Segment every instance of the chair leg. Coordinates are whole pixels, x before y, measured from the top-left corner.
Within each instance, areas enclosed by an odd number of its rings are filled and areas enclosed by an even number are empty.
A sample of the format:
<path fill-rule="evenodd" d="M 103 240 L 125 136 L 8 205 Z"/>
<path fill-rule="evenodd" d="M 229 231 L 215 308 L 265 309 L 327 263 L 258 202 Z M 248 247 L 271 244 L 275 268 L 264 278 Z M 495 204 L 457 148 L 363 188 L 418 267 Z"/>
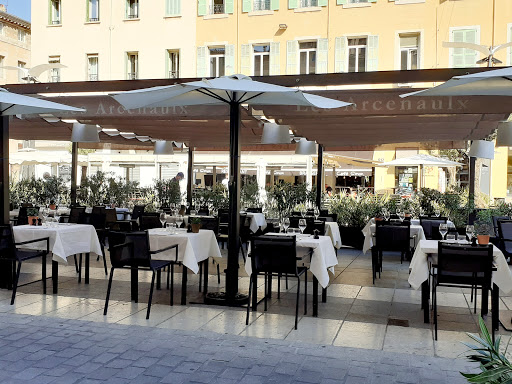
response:
<path fill-rule="evenodd" d="M 437 342 L 438 336 L 438 328 L 437 309 L 437 291 L 435 282 L 434 281 L 433 294 L 433 299 L 434 313 L 434 317 L 435 335 L 435 339 Z"/>
<path fill-rule="evenodd" d="M 296 302 L 295 321 L 295 330 L 297 330 L 298 324 L 298 316 L 299 306 L 300 288 L 300 277 L 298 277 L 297 287 Z"/>
<path fill-rule="evenodd" d="M 108 275 L 107 266 L 106 258 L 104 248 L 105 247 L 101 246 L 102 252 L 103 261 L 105 274 L 106 276 Z"/>
<path fill-rule="evenodd" d="M 282 274 L 280 273 L 278 273 L 278 288 L 277 299 L 280 299 L 280 292 L 281 280 Z"/>
<path fill-rule="evenodd" d="M 476 315 L 477 305 L 477 289 L 475 284 L 475 290 L 474 288 L 475 293 L 474 304 L 474 312 Z M 482 291 L 482 301 L 483 299 L 483 289 Z"/>
<path fill-rule="evenodd" d="M 248 300 L 246 318 L 246 325 L 248 325 L 249 319 L 249 313 L 251 305 L 252 287 L 252 282 L 253 276 L 251 273 L 249 284 L 249 289 Z"/>
<path fill-rule="evenodd" d="M 220 269 L 219 263 L 217 263 L 217 272 L 218 282 L 219 286 L 221 284 Z"/>
<path fill-rule="evenodd" d="M 171 264 L 169 268 L 168 269 L 167 284 L 169 290 L 169 274 L 171 274 L 172 283 L 170 289 L 170 305 L 173 306 L 174 302 L 174 264 Z"/>
<path fill-rule="evenodd" d="M 14 282 L 13 286 L 13 290 L 10 304 L 12 305 L 14 304 L 19 278 L 21 267 L 22 262 L 20 261 L 19 260 L 18 264 Z"/>
<path fill-rule="evenodd" d="M 75 267 L 76 273 L 79 273 L 79 268 L 76 254 L 72 255 L 74 256 Z"/>
<path fill-rule="evenodd" d="M 289 289 L 288 282 L 288 276 L 286 273 L 285 278 L 285 287 L 287 291 Z"/>
<path fill-rule="evenodd" d="M 111 289 L 113 278 L 114 270 L 113 266 L 110 273 L 108 285 L 106 297 L 104 311 L 104 315 L 108 314 L 107 313 L 108 306 Z"/>
<path fill-rule="evenodd" d="M 155 278 L 155 272 L 153 269 L 152 273 L 152 277 L 150 289 L 150 293 L 148 303 L 148 307 L 147 312 L 146 319 L 149 319 L 151 306 L 152 299 L 154 286 Z"/>
<path fill-rule="evenodd" d="M 304 315 L 308 314 L 307 313 L 307 303 L 308 287 L 307 270 L 306 270 L 304 274 L 305 276 L 305 291 L 304 308 Z"/>
<path fill-rule="evenodd" d="M 42 274 L 43 290 L 43 294 L 46 294 L 46 256 L 48 255 L 44 254 L 42 257 Z"/>
<path fill-rule="evenodd" d="M 265 273 L 264 278 L 264 311 L 267 311 L 267 299 L 268 295 L 267 290 L 267 285 L 268 275 L 269 274 Z"/>
<path fill-rule="evenodd" d="M 80 284 L 82 277 L 82 255 L 80 252 L 79 256 L 79 260 L 78 273 L 78 281 Z"/>
<path fill-rule="evenodd" d="M 199 292 L 203 291 L 202 290 L 202 282 L 203 266 L 202 262 L 199 262 Z"/>

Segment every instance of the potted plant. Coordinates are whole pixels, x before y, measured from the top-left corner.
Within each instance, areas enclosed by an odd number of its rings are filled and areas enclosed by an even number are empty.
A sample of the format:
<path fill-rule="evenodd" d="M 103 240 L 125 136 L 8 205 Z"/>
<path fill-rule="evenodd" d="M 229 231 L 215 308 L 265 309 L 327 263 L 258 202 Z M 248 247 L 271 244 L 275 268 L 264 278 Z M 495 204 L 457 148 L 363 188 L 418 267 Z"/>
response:
<path fill-rule="evenodd" d="M 191 228 L 193 233 L 198 233 L 201 227 L 201 218 L 199 217 L 190 217 L 190 222 Z"/>
<path fill-rule="evenodd" d="M 477 234 L 478 244 L 482 245 L 486 245 L 489 244 L 490 237 L 493 232 L 492 226 L 488 223 L 484 222 L 478 222 L 473 226 L 475 226 L 475 230 Z"/>
<path fill-rule="evenodd" d="M 27 213 L 28 221 L 29 225 L 36 225 L 38 225 L 37 224 L 39 209 L 34 207 L 31 207 L 27 208 Z M 35 224 L 34 224 L 34 220 L 35 220 Z"/>

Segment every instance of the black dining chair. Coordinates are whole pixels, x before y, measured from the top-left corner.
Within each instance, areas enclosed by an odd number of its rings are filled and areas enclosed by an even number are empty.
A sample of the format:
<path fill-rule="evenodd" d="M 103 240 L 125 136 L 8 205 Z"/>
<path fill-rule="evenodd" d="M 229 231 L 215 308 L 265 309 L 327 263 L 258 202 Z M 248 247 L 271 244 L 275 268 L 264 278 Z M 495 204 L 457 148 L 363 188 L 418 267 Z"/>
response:
<path fill-rule="evenodd" d="M 243 245 L 247 243 L 250 237 L 250 233 L 249 226 L 247 220 L 247 215 L 243 214 L 240 214 L 239 236 L 240 244 L 240 248 L 244 262 L 246 261 L 246 256 Z M 222 219 L 219 212 L 219 233 L 217 239 L 222 245 L 222 249 L 225 249 L 223 244 L 228 242 L 229 236 L 227 230 L 227 225 L 224 230 L 222 223 Z M 229 219 L 227 217 L 228 215 L 226 213 L 225 219 Z"/>
<path fill-rule="evenodd" d="M 502 220 L 510 220 L 510 217 L 508 216 L 492 216 L 492 221 L 493 225 L 494 233 L 496 237 L 499 237 L 499 233 L 498 222 Z"/>
<path fill-rule="evenodd" d="M 68 223 L 75 223 L 75 224 L 79 222 L 80 216 L 81 215 L 85 213 L 86 207 L 84 206 L 74 206 L 72 207 L 71 207 L 69 216 L 68 221 Z"/>
<path fill-rule="evenodd" d="M 216 238 L 218 237 L 219 231 L 219 217 L 201 217 L 201 229 L 210 230 L 214 232 Z M 203 264 L 208 262 L 209 258 L 199 264 L 199 290 L 201 293 L 202 287 Z M 212 258 L 212 264 L 216 264 L 217 268 L 217 272 L 218 284 L 222 283 L 221 282 L 220 277 L 220 267 L 218 263 Z"/>
<path fill-rule="evenodd" d="M 114 208 L 107 208 L 109 209 L 105 209 L 106 219 L 106 226 L 108 230 L 127 232 L 131 231 L 131 224 L 129 220 L 118 220 L 117 215 L 116 209 Z"/>
<path fill-rule="evenodd" d="M 135 205 L 132 211 L 130 220 L 129 221 L 131 222 L 132 230 L 138 230 L 139 226 L 138 221 L 140 217 L 145 211 L 145 205 Z"/>
<path fill-rule="evenodd" d="M 502 220 L 497 221 L 498 228 L 497 226 L 498 234 L 498 247 L 503 253 L 506 258 L 512 258 L 512 220 Z"/>
<path fill-rule="evenodd" d="M 476 289 L 481 289 L 483 293 L 491 290 L 492 295 L 499 294 L 492 289 L 493 253 L 493 245 L 481 246 L 476 247 L 471 245 L 453 244 L 438 242 L 438 255 L 437 264 L 434 264 L 436 271 L 433 277 L 433 300 L 434 314 L 435 340 L 437 340 L 438 319 L 437 310 L 437 286 L 458 287 Z M 498 317 L 498 312 L 494 307 L 492 313 L 493 319 L 492 334 L 493 340 Z"/>
<path fill-rule="evenodd" d="M 262 213 L 262 208 L 260 207 L 251 207 L 246 209 L 246 212 L 251 213 Z"/>
<path fill-rule="evenodd" d="M 257 287 L 257 277 L 262 274 L 265 278 L 264 301 L 264 310 L 267 311 L 267 299 L 269 295 L 267 281 L 273 277 L 288 276 L 297 278 L 298 286 L 297 284 L 295 319 L 295 328 L 297 330 L 298 320 L 300 289 L 300 277 L 304 275 L 305 284 L 304 307 L 304 314 L 307 314 L 307 267 L 303 266 L 298 266 L 297 261 L 302 259 L 297 257 L 296 248 L 296 236 L 280 236 L 262 235 L 251 238 L 251 251 L 250 258 L 252 270 L 249 286 L 249 302 L 247 306 L 246 325 L 248 325 L 252 294 L 257 295 L 257 291 L 253 288 L 253 284 Z"/>
<path fill-rule="evenodd" d="M 439 232 L 439 228 L 440 224 L 447 224 L 447 217 L 438 217 L 424 216 L 420 216 L 420 224 L 423 229 L 426 240 L 441 240 L 441 236 Z"/>
<path fill-rule="evenodd" d="M 207 206 L 201 206 L 198 211 L 197 214 L 199 216 L 209 216 L 209 210 Z"/>
<path fill-rule="evenodd" d="M 104 267 L 105 275 L 108 275 L 108 271 L 107 266 L 105 253 L 104 249 L 106 244 L 107 231 L 106 226 L 106 213 L 88 213 L 84 212 L 79 215 L 78 224 L 82 224 L 91 225 L 95 228 L 101 248 Z M 79 258 L 78 266 L 79 264 L 78 272 L 79 276 L 77 277 L 80 283 L 81 279 L 82 253 L 81 255 L 80 253 Z M 101 212 L 101 210 L 96 210 L 96 212 Z M 98 255 L 97 262 L 99 259 L 100 255 Z"/>
<path fill-rule="evenodd" d="M 324 235 L 325 231 L 325 221 L 321 220 L 316 220 L 312 217 L 307 217 L 303 220 L 306 220 L 306 227 L 303 233 L 313 235 L 315 230 L 318 230 L 320 235 Z M 289 218 L 290 222 L 290 227 L 293 228 L 299 228 L 299 220 L 303 219 L 302 218 L 293 216 Z"/>
<path fill-rule="evenodd" d="M 149 319 L 150 313 L 156 273 L 160 273 L 163 268 L 168 267 L 167 276 L 167 286 L 170 287 L 170 305 L 173 306 L 173 287 L 174 265 L 179 264 L 178 257 L 178 246 L 177 244 L 153 251 L 150 250 L 149 235 L 147 231 L 131 233 L 110 231 L 108 234 L 109 244 L 109 249 L 111 264 L 111 268 L 108 285 L 104 310 L 104 315 L 107 314 L 109 300 L 112 284 L 114 272 L 115 269 L 124 268 L 142 270 L 148 270 L 152 272 L 152 276 L 150 290 L 146 319 Z M 174 260 L 158 260 L 151 258 L 155 255 L 172 249 L 176 249 L 176 256 Z M 172 273 L 172 280 L 170 285 L 169 278 Z"/>
<path fill-rule="evenodd" d="M 159 213 L 143 213 L 139 218 L 139 227 L 141 231 L 156 228 L 162 228 L 162 223 L 160 222 Z"/>
<path fill-rule="evenodd" d="M 49 237 L 44 237 L 16 243 L 14 237 L 12 225 L 9 224 L 5 225 L 0 225 L 0 260 L 5 264 L 9 262 L 17 269 L 14 275 L 13 290 L 10 304 L 13 305 L 14 303 L 18 285 L 21 268 L 23 262 L 32 259 L 42 257 L 42 273 L 43 293 L 46 294 L 46 258 L 49 252 Z M 17 247 L 36 243 L 43 243 L 43 250 L 32 250 L 20 249 Z"/>

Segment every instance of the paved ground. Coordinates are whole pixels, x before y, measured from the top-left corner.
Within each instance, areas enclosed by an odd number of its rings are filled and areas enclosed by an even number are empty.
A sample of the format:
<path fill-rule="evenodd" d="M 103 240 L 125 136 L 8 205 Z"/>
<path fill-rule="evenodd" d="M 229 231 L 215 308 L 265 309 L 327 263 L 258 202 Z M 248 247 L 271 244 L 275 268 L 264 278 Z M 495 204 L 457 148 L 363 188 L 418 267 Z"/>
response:
<path fill-rule="evenodd" d="M 106 382 L 110 384 L 127 383 L 238 383 L 242 384 L 263 383 L 319 383 L 323 384 L 344 383 L 348 384 L 371 383 L 448 383 L 453 384 L 466 382 L 458 372 L 473 369 L 465 361 L 390 352 L 319 345 L 275 339 L 260 339 L 200 331 L 191 332 L 142 326 L 101 323 L 80 320 L 2 313 L 0 317 L 0 383 L 99 383 Z"/>

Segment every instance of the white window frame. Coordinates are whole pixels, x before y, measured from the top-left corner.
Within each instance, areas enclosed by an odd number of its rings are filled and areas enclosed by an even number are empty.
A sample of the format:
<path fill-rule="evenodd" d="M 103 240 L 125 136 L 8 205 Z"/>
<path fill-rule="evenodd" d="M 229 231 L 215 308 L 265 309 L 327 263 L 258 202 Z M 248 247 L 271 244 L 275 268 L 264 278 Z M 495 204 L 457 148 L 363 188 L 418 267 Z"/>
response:
<path fill-rule="evenodd" d="M 17 65 L 20 68 L 26 68 L 27 63 L 20 60 L 18 60 Z M 23 81 L 22 76 L 23 78 L 23 73 L 22 71 L 18 71 L 18 80 L 21 84 Z"/>
<path fill-rule="evenodd" d="M 130 51 L 126 52 L 126 78 L 129 80 L 135 80 L 139 79 L 139 52 L 137 51 Z M 135 72 L 132 72 L 132 65 L 131 58 L 135 56 Z"/>
<path fill-rule="evenodd" d="M 55 82 L 60 82 L 61 76 L 60 72 L 60 68 L 51 68 L 48 72 L 48 82 L 57 83 Z M 61 61 L 61 56 L 59 55 L 52 55 L 48 57 L 48 63 L 60 63 Z"/>
<path fill-rule="evenodd" d="M 307 53 L 308 60 L 306 60 L 306 74 L 315 74 L 317 68 L 316 64 L 318 59 L 318 39 L 314 39 L 316 40 L 302 40 L 298 41 L 299 46 L 298 49 L 298 55 L 297 59 L 298 71 L 299 75 L 301 72 L 301 55 L 302 51 Z M 309 58 L 310 52 L 315 52 L 315 71 L 311 73 L 309 70 Z M 300 48 L 300 44 L 303 43 L 313 43 L 317 44 L 315 48 Z"/>
<path fill-rule="evenodd" d="M 4 67 L 5 63 L 6 56 L 2 55 L 0 55 L 0 78 L 5 78 L 5 71 L 3 67 Z"/>
<path fill-rule="evenodd" d="M 453 40 L 452 41 L 453 32 L 455 31 L 469 29 L 476 29 L 477 33 L 476 34 L 477 39 L 476 44 L 480 44 L 481 29 L 480 25 L 471 25 L 467 26 L 451 27 L 449 29 L 449 41 L 452 42 Z M 454 68 L 453 63 L 453 49 L 455 48 L 449 48 L 449 68 Z M 475 61 L 475 67 L 479 67 L 478 66 Z M 478 52 L 476 56 L 477 58 L 478 61 Z"/>
<path fill-rule="evenodd" d="M 18 32 L 17 30 L 18 36 L 18 41 L 24 43 L 26 42 L 26 36 L 27 34 L 25 30 L 21 28 L 18 28 Z"/>
<path fill-rule="evenodd" d="M 350 73 L 349 69 L 350 67 L 349 61 L 350 53 L 350 49 L 361 48 L 363 47 L 363 45 L 351 46 L 349 44 L 349 40 L 354 39 L 358 39 L 365 38 L 366 40 L 366 45 L 364 45 L 365 49 L 365 64 L 364 69 L 365 70 L 361 71 L 356 70 L 354 73 L 361 72 L 367 72 L 367 68 L 368 52 L 369 47 L 368 44 L 369 34 L 364 34 L 360 35 L 356 35 L 346 36 L 347 40 L 346 51 L 346 73 Z M 356 51 L 356 66 L 358 70 L 359 68 L 358 61 L 359 55 L 359 51 Z"/>
<path fill-rule="evenodd" d="M 168 50 L 167 51 L 167 60 L 168 66 L 167 64 L 168 73 L 166 74 L 168 78 L 175 79 L 179 78 L 180 76 L 181 55 L 179 49 L 170 49 Z M 174 55 L 174 58 L 171 56 Z M 175 68 L 175 70 L 172 69 Z"/>
<path fill-rule="evenodd" d="M 207 52 L 208 60 L 207 58 L 208 71 L 210 75 L 210 77 L 217 77 L 222 76 L 225 74 L 226 70 L 225 65 L 226 67 L 226 46 L 224 45 L 208 45 L 207 48 Z M 224 58 L 224 62 L 223 75 L 220 74 L 219 69 L 220 69 L 219 64 L 220 59 L 219 61 L 220 56 Z M 219 54 L 211 55 L 211 49 L 224 49 L 224 53 L 223 54 Z M 212 74 L 211 69 L 211 61 L 212 57 L 216 58 L 215 68 L 215 72 L 216 73 Z"/>
<path fill-rule="evenodd" d="M 4 36 L 5 34 L 4 27 L 5 29 L 5 24 L 1 22 L 0 23 L 0 36 Z"/>
<path fill-rule="evenodd" d="M 87 54 L 87 81 L 98 81 L 99 79 L 99 55 L 97 54 Z M 96 72 L 95 74 L 91 72 L 91 59 L 96 59 Z"/>
<path fill-rule="evenodd" d="M 62 7 L 61 0 L 50 0 L 50 13 L 51 11 L 50 17 L 51 25 L 60 25 L 62 22 L 61 13 L 63 12 L 61 11 Z M 57 7 L 54 5 L 58 5 Z"/>
<path fill-rule="evenodd" d="M 418 69 L 424 68 L 424 45 L 425 47 L 424 40 L 424 32 L 423 28 L 418 30 L 401 30 L 395 31 L 395 62 L 394 66 L 395 70 L 400 70 L 401 66 L 401 58 L 400 51 L 401 53 L 400 44 L 400 35 L 410 35 L 415 34 L 419 35 L 418 44 L 419 44 L 418 48 Z"/>
<path fill-rule="evenodd" d="M 100 0 L 88 0 L 88 22 L 99 22 L 100 20 Z M 96 13 L 97 17 L 96 18 L 92 18 L 91 16 L 93 12 L 93 1 L 96 1 Z"/>
<path fill-rule="evenodd" d="M 139 19 L 140 17 L 140 4 L 139 0 L 126 0 L 126 19 Z M 135 9 L 135 13 L 132 13 L 132 9 Z M 133 2 L 133 6 L 132 8 L 132 4 Z"/>
<path fill-rule="evenodd" d="M 269 75 L 270 75 L 270 42 L 266 43 L 251 44 L 251 72 L 253 76 L 264 76 L 263 73 L 259 74 L 255 74 L 255 60 L 258 55 L 260 58 L 260 68 L 262 73 L 263 71 L 263 58 L 264 56 L 268 56 L 269 64 Z M 257 46 L 267 46 L 269 47 L 269 51 L 267 52 L 255 52 L 254 47 L 256 47 Z"/>

